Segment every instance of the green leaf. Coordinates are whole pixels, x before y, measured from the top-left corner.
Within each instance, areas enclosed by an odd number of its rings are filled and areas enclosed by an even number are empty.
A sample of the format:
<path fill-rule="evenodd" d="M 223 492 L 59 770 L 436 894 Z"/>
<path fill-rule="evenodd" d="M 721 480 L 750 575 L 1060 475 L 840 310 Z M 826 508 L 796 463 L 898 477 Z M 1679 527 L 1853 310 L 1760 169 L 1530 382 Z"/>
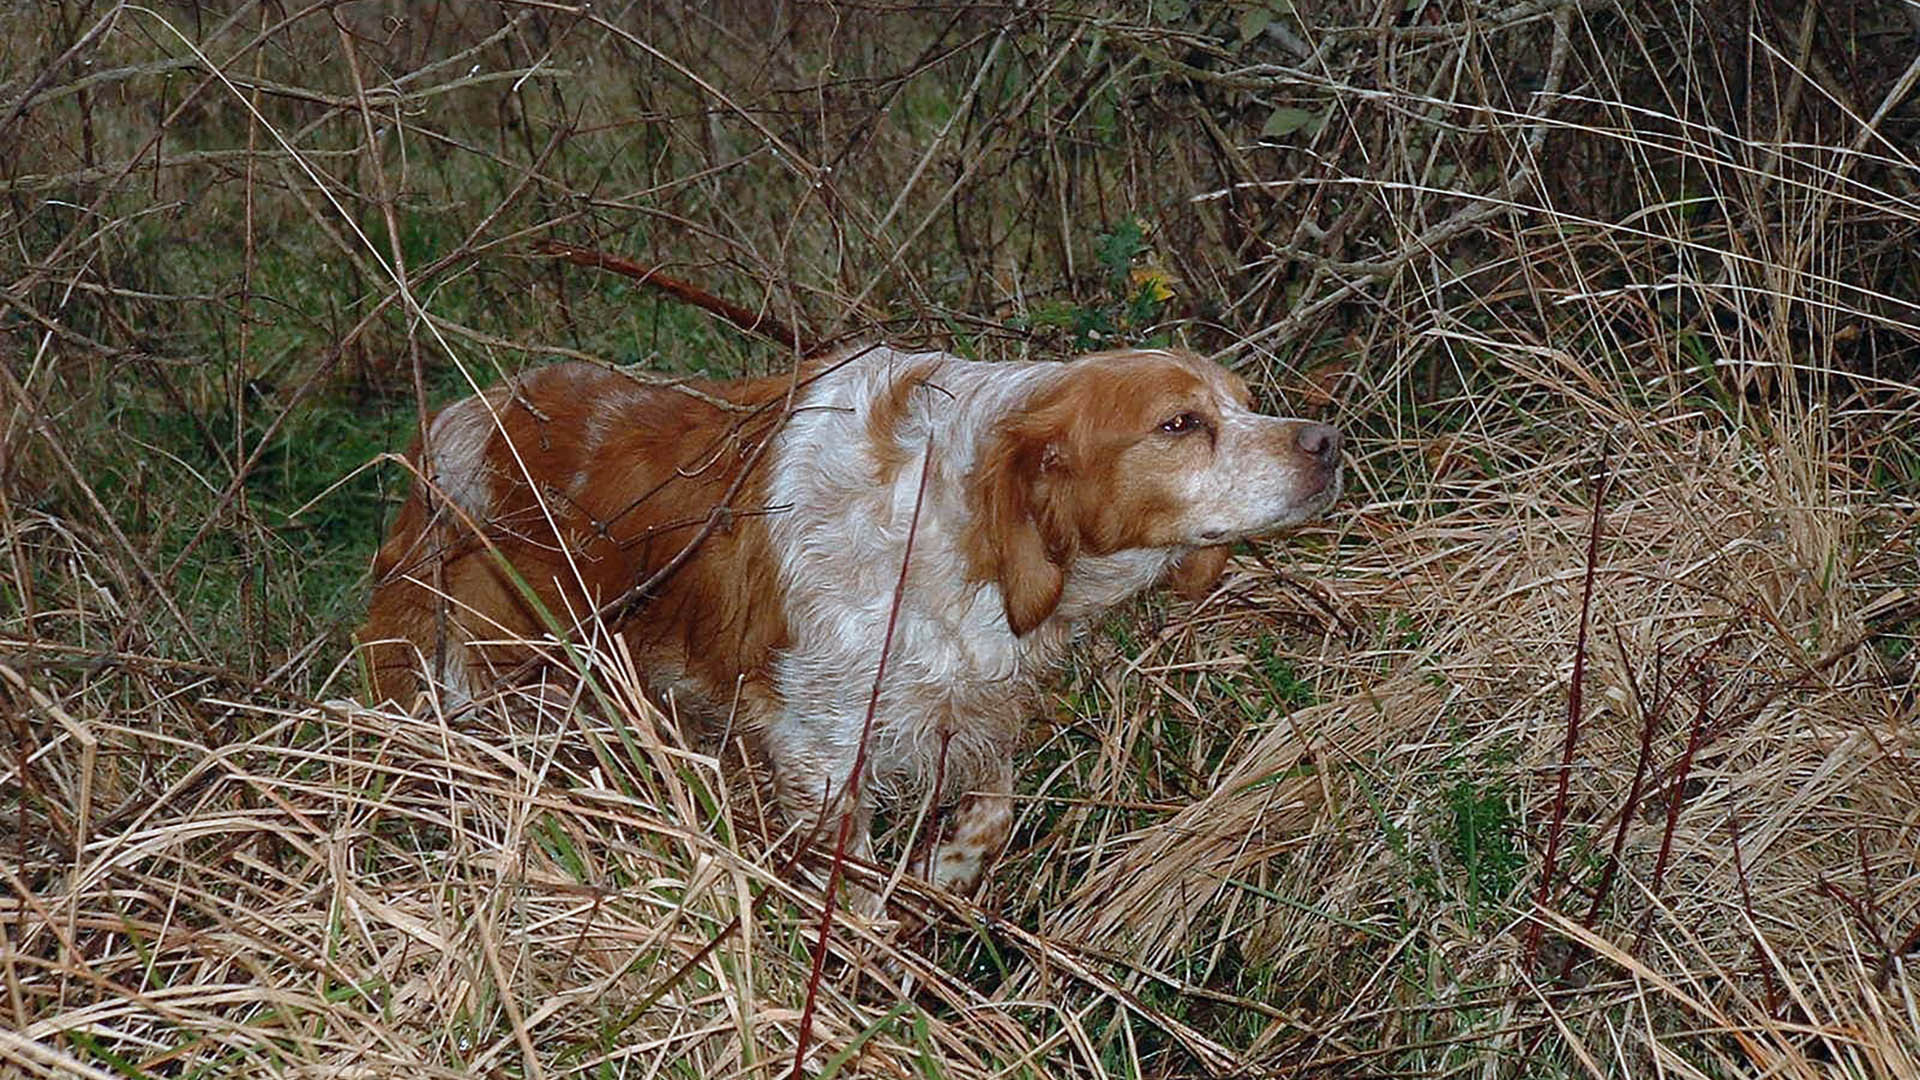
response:
<path fill-rule="evenodd" d="M 1314 122 L 1317 118 L 1315 113 L 1300 108 L 1283 106 L 1275 109 L 1263 126 L 1261 133 L 1262 138 L 1278 138 L 1296 133 Z"/>
<path fill-rule="evenodd" d="M 1133 259 L 1145 246 L 1145 228 L 1138 219 L 1130 217 L 1117 222 L 1112 232 L 1098 236 L 1096 242 L 1096 257 L 1103 267 L 1116 278 L 1124 277 Z"/>
<path fill-rule="evenodd" d="M 1241 43 L 1245 45 L 1263 32 L 1272 18 L 1273 12 L 1263 8 L 1251 8 L 1241 13 L 1238 22 L 1238 29 Z"/>

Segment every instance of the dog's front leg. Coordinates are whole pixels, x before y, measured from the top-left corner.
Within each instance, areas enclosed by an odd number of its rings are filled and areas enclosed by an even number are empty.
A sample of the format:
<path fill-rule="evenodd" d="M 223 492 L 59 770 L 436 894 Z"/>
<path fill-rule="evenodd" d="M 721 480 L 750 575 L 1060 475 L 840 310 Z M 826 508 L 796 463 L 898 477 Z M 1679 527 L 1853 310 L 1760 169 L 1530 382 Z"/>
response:
<path fill-rule="evenodd" d="M 776 795 L 789 828 L 797 843 L 808 849 L 805 860 L 815 868 L 828 869 L 837 856 L 863 866 L 842 873 L 848 906 L 869 915 L 878 915 L 882 907 L 877 894 L 861 883 L 872 860 L 871 799 L 866 793 L 852 791 L 850 763 L 837 768 L 802 759 L 785 761 L 775 772 Z"/>
<path fill-rule="evenodd" d="M 1012 785 L 1013 775 L 1010 761 L 995 768 L 979 787 L 960 796 L 945 816 L 939 838 L 927 850 L 915 870 L 923 879 L 960 895 L 972 896 L 979 888 L 990 865 L 998 858 L 1008 841 L 1013 821 Z"/>

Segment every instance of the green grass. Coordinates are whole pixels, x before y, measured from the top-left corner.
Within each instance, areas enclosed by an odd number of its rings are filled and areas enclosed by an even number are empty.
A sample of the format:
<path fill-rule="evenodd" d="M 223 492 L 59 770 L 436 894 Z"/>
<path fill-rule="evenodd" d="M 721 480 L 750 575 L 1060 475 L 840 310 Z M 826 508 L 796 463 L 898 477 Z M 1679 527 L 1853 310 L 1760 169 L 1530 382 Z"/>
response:
<path fill-rule="evenodd" d="M 1505 918 L 1526 865 L 1522 827 L 1518 817 L 1515 792 L 1497 774 L 1491 778 L 1463 776 L 1453 781 L 1446 794 L 1450 815 L 1448 849 L 1455 863 L 1452 868 L 1470 925 L 1477 929 L 1489 915 Z M 1477 762 L 1481 769 L 1500 766 L 1499 760 Z"/>

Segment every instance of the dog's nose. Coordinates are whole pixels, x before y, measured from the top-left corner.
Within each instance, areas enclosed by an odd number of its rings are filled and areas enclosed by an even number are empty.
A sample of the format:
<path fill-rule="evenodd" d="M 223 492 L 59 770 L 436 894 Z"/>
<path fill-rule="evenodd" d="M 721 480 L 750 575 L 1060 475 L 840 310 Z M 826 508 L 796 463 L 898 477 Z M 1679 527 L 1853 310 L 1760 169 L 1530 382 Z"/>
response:
<path fill-rule="evenodd" d="M 1337 428 L 1322 424 L 1308 424 L 1301 427 L 1296 436 L 1296 443 L 1300 450 L 1313 457 L 1330 460 L 1338 455 L 1342 441 L 1341 432 Z"/>

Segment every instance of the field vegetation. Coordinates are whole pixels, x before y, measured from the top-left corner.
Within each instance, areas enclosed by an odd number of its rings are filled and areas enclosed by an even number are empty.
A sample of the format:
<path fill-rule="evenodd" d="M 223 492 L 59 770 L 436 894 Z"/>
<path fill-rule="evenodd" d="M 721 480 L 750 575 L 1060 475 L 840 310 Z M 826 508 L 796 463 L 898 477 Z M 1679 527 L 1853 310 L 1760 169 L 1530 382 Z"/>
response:
<path fill-rule="evenodd" d="M 1909 1 L 1707 0 L 1075 0 L 917 5 L 823 0 L 167 3 L 51 0 L 0 7 L 0 1076 L 1163 1077 L 1190 1076 L 1916 1077 L 1920 1068 L 1920 13 Z M 1129 343 L 1179 343 L 1236 367 L 1271 409 L 1339 422 L 1349 434 L 1348 495 L 1324 522 L 1240 552 L 1219 591 L 1196 605 L 1156 596 L 1089 630 L 1022 752 L 1015 844 L 979 904 L 905 889 L 932 925 L 914 937 L 836 910 L 790 869 L 731 746 L 687 745 L 613 664 L 583 706 L 507 714 L 366 708 L 351 647 L 373 547 L 410 478 L 397 459 L 430 409 L 529 366 L 575 357 L 665 376 L 784 371 L 797 352 L 772 324 L 814 343 L 886 341 L 1015 360 Z M 768 321 L 754 334 L 571 251 L 619 257 L 726 298 Z"/>

